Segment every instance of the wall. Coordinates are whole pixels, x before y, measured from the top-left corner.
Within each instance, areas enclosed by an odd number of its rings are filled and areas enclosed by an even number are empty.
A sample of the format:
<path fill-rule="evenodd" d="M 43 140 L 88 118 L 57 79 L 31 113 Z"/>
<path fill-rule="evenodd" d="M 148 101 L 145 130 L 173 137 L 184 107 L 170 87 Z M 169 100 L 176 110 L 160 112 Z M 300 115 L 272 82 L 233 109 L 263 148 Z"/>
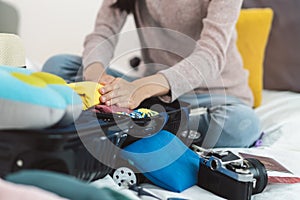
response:
<path fill-rule="evenodd" d="M 0 0 L 0 33 L 4 32 L 5 33 L 14 33 L 14 34 L 18 33 L 19 21 L 19 14 L 15 8 L 15 7 L 7 3 Z"/>
<path fill-rule="evenodd" d="M 80 55 L 82 51 L 83 41 L 85 36 L 92 31 L 97 12 L 103 0 L 23 0 L 0 0 L 15 7 L 19 14 L 19 24 L 18 30 L 25 46 L 27 58 L 32 62 L 33 68 L 40 69 L 41 66 L 50 56 L 61 53 L 67 53 Z M 123 31 L 131 30 L 135 27 L 131 16 L 127 21 Z"/>

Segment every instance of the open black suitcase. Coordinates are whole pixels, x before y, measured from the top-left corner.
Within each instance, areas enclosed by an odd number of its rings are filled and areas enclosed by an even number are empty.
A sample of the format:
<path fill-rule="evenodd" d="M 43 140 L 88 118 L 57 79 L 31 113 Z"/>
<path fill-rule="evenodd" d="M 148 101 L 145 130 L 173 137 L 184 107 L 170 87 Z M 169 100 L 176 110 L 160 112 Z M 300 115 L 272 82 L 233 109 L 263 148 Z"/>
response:
<path fill-rule="evenodd" d="M 188 129 L 189 104 L 176 101 L 170 104 L 163 103 L 157 98 L 152 98 L 143 102 L 139 107 L 155 110 L 161 114 L 153 117 L 140 119 L 132 119 L 125 115 L 115 114 L 96 113 L 88 110 L 83 112 L 75 123 L 65 127 L 53 127 L 41 130 L 4 130 L 0 131 L 0 177 L 19 170 L 26 169 L 38 169 L 54 171 L 72 175 L 82 180 L 89 181 L 101 178 L 112 172 L 118 165 L 118 151 L 123 147 L 143 137 L 147 137 L 156 133 L 163 129 L 171 132 L 181 137 Z"/>
<path fill-rule="evenodd" d="M 116 147 L 120 146 L 126 137 L 124 131 L 128 130 L 130 121 L 128 118 L 120 115 L 115 116 L 111 115 L 95 113 L 88 111 L 83 111 L 79 118 L 75 123 L 65 127 L 53 127 L 41 130 L 12 130 L 0 131 L 0 178 L 12 172 L 24 169 L 38 169 L 54 171 L 72 175 L 83 180 L 89 181 L 101 178 L 110 173 L 113 168 L 118 150 Z"/>

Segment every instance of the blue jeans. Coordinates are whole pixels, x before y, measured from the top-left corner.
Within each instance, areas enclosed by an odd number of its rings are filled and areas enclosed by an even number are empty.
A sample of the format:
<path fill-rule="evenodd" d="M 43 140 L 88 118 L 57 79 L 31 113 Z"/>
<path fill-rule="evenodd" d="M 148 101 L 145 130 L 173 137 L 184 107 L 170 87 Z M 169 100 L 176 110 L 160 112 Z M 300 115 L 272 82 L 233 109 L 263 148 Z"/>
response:
<path fill-rule="evenodd" d="M 207 148 L 216 147 L 249 147 L 254 144 L 261 134 L 260 129 L 260 123 L 258 118 L 252 108 L 246 105 L 236 97 L 226 95 L 210 94 L 197 94 L 191 95 L 187 94 L 179 98 L 181 100 L 190 103 L 192 108 L 203 107 L 207 108 L 207 112 L 203 114 L 190 116 L 189 123 L 190 130 L 195 130 L 201 133 L 201 138 L 194 143 Z M 68 82 L 82 81 L 82 61 L 81 57 L 72 55 L 56 55 L 47 60 L 43 67 L 43 71 L 58 75 L 63 78 Z M 115 77 L 121 77 L 129 81 L 134 79 L 115 70 L 108 68 L 105 72 Z"/>

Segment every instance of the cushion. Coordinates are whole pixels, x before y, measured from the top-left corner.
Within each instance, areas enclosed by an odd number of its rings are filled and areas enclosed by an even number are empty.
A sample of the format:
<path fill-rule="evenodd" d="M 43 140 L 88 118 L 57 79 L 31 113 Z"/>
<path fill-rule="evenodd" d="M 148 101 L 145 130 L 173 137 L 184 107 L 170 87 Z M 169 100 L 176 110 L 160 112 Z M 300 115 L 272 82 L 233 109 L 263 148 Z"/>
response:
<path fill-rule="evenodd" d="M 290 0 L 286 1 L 282 0 L 244 0 L 243 7 L 246 8 L 261 8 L 270 7 L 274 12 L 274 18 L 269 40 L 266 49 L 264 68 L 264 88 L 274 90 L 288 90 L 298 92 L 300 92 L 300 81 L 299 77 L 300 71 L 300 58 L 299 54 L 300 50 L 300 42 L 299 38 L 300 32 L 300 15 L 299 11 L 300 5 L 300 0 Z"/>
<path fill-rule="evenodd" d="M 152 136 L 141 139 L 125 147 L 121 152 L 121 157 L 126 160 L 127 160 L 147 178 L 155 184 L 165 189 L 176 192 L 181 192 L 197 183 L 197 175 L 199 168 L 199 164 L 200 160 L 199 156 L 185 145 L 184 145 L 182 141 L 173 134 L 167 131 L 163 130 Z"/>
<path fill-rule="evenodd" d="M 236 26 L 238 34 L 237 46 L 241 54 L 243 60 L 244 66 L 249 72 L 249 85 L 252 91 L 254 98 L 254 108 L 260 105 L 262 100 L 263 80 L 263 65 L 265 54 L 265 48 L 267 44 L 272 22 L 273 13 L 271 9 L 266 8 L 266 9 L 242 9 Z"/>

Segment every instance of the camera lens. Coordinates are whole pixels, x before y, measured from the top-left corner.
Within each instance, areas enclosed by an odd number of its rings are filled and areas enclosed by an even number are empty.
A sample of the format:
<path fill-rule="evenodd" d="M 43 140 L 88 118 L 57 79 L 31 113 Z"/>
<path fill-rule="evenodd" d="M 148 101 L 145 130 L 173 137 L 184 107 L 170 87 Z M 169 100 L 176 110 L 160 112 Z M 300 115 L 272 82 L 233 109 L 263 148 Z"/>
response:
<path fill-rule="evenodd" d="M 265 167 L 259 160 L 252 158 L 247 158 L 246 160 L 245 158 L 245 163 L 248 167 L 248 168 L 253 175 L 253 176 L 256 180 L 256 183 L 252 193 L 255 194 L 262 192 L 265 188 L 267 184 L 268 180 L 267 172 Z"/>
<path fill-rule="evenodd" d="M 214 159 L 214 160 L 211 161 L 211 168 L 212 170 L 216 170 L 219 166 L 219 162 L 218 161 Z"/>

